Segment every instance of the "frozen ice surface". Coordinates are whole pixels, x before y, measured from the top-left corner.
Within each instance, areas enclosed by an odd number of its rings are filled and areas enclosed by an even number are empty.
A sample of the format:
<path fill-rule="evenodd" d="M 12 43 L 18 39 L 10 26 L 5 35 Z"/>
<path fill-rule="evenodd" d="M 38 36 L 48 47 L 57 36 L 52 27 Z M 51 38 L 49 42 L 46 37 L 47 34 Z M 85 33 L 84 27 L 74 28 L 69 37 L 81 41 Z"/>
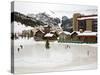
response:
<path fill-rule="evenodd" d="M 97 64 L 97 48 L 96 44 L 83 44 L 67 43 L 57 43 L 57 41 L 53 42 L 50 42 L 50 49 L 46 49 L 45 46 L 46 41 L 45 43 L 45 41 L 39 42 L 34 41 L 33 38 L 32 38 L 28 40 L 24 38 L 25 39 L 21 39 L 21 38 L 17 40 L 14 40 L 14 59 L 15 57 L 14 61 L 15 63 L 14 65 L 15 69 L 15 73 L 29 73 L 38 72 L 55 71 L 71 70 L 84 69 L 95 69 Z M 23 45 L 23 47 L 21 50 L 20 45 Z M 18 53 L 18 48 L 20 48 L 19 52 Z"/>

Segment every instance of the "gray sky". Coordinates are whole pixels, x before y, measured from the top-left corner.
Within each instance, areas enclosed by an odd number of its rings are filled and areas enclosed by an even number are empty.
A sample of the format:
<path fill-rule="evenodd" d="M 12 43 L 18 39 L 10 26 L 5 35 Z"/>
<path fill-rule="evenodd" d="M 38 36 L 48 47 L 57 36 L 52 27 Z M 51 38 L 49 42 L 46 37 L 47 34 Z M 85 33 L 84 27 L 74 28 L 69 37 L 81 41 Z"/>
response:
<path fill-rule="evenodd" d="M 96 6 L 92 6 L 88 5 L 90 6 L 86 5 L 75 5 L 61 4 L 57 4 L 45 3 L 41 3 L 27 2 L 19 1 L 15 1 L 15 6 L 14 7 L 15 9 L 14 10 L 21 13 L 26 14 L 33 14 L 31 13 L 36 14 L 42 12 L 46 12 L 46 13 L 51 15 L 53 17 L 57 17 L 61 18 L 63 16 L 68 16 L 69 18 L 72 17 L 73 13 L 79 13 L 87 15 L 90 14 L 97 14 L 97 7 Z"/>

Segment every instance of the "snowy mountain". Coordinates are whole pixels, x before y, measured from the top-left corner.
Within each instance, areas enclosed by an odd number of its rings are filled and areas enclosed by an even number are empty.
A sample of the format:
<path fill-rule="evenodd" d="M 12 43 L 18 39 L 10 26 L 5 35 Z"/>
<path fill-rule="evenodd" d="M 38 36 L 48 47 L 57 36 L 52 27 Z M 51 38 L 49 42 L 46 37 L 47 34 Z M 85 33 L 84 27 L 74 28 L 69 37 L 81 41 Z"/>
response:
<path fill-rule="evenodd" d="M 67 16 L 63 16 L 62 18 L 62 22 L 61 26 L 64 31 L 72 32 L 72 19 L 69 19 Z"/>
<path fill-rule="evenodd" d="M 28 14 L 29 17 L 35 18 L 35 19 L 40 21 L 44 23 L 45 25 L 56 26 L 60 23 L 60 19 L 56 17 L 56 18 L 51 17 L 50 15 L 44 12 L 43 13 L 39 13 L 35 15 L 36 14 Z"/>
<path fill-rule="evenodd" d="M 18 12 L 12 12 L 11 15 L 11 22 L 16 21 L 26 25 L 27 26 L 35 27 L 36 26 L 42 26 L 40 25 L 44 26 L 45 25 L 56 26 L 60 23 L 60 19 L 56 17 L 54 18 L 50 16 L 50 15 L 45 13 L 31 14 L 25 15 Z"/>
<path fill-rule="evenodd" d="M 61 22 L 59 18 L 55 17 L 50 17 L 52 16 L 44 12 L 42 13 L 35 14 L 31 14 L 25 15 L 18 12 L 12 12 L 11 15 L 11 22 L 15 21 L 18 22 L 19 22 L 25 25 L 26 26 L 36 27 L 39 26 L 49 25 L 53 27 L 56 26 L 61 26 L 61 27 L 64 31 L 68 31 L 71 32 L 72 30 L 72 19 L 70 19 L 66 16 L 63 16 Z"/>
<path fill-rule="evenodd" d="M 26 15 L 22 14 L 18 12 L 12 12 L 11 15 L 11 22 L 15 21 L 18 22 L 19 22 L 26 25 L 27 26 L 35 27 L 36 26 L 44 25 L 44 23 L 38 20 L 35 19 L 37 18 L 33 18 Z"/>

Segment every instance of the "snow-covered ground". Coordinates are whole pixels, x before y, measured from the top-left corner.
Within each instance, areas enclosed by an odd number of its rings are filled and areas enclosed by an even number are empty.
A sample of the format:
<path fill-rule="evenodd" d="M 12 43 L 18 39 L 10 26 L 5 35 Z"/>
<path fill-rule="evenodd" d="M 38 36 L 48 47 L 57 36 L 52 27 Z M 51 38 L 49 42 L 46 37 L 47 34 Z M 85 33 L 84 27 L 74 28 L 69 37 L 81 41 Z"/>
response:
<path fill-rule="evenodd" d="M 45 47 L 45 43 L 47 42 L 44 41 L 40 42 L 36 42 L 32 39 L 26 40 L 28 39 L 17 39 L 19 40 L 14 40 L 14 59 L 15 57 L 14 61 L 15 73 L 27 73 L 40 72 L 57 71 L 70 70 L 87 69 L 95 69 L 97 66 L 97 45 L 95 44 L 83 44 L 67 43 L 57 43 L 56 41 L 54 42 L 50 42 L 50 49 L 46 49 Z M 21 49 L 20 45 L 23 45 L 23 48 Z M 19 52 L 18 53 L 18 48 L 20 48 Z"/>

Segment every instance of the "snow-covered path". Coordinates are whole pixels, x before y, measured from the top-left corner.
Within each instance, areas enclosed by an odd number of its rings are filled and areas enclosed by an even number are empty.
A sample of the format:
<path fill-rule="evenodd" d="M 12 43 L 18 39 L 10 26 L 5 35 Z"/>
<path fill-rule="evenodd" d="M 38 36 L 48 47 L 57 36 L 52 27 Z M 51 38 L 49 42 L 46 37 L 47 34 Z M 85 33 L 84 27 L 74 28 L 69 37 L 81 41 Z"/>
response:
<path fill-rule="evenodd" d="M 14 65 L 15 69 L 15 73 L 28 73 L 37 72 L 54 71 L 58 71 L 69 70 L 86 69 L 91 69 L 89 68 L 93 69 L 96 68 L 97 60 L 97 48 L 96 46 L 92 46 L 93 44 L 92 45 L 88 44 L 78 44 L 68 43 L 64 43 L 50 42 L 50 49 L 45 50 L 47 49 L 45 47 L 45 42 L 36 42 L 32 39 L 27 40 L 23 39 L 23 40 L 21 39 L 19 40 L 15 40 L 14 43 L 14 55 L 15 61 L 14 59 L 15 64 Z M 20 48 L 20 51 L 18 52 L 19 45 L 23 45 L 23 49 Z"/>

